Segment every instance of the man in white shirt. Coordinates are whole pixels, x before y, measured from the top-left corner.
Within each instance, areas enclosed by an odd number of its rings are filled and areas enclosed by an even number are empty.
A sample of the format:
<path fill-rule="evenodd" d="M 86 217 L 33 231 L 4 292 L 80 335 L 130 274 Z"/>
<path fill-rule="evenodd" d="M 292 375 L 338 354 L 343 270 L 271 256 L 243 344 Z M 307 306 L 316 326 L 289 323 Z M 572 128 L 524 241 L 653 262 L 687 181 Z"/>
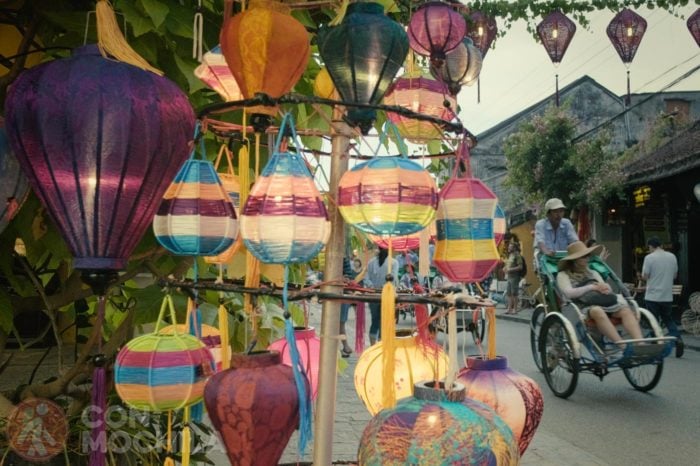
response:
<path fill-rule="evenodd" d="M 561 200 L 557 198 L 552 198 L 547 201 L 544 207 L 546 218 L 538 220 L 535 226 L 535 249 L 539 249 L 542 254 L 552 256 L 558 251 L 566 251 L 569 244 L 579 240 L 574 227 L 570 220 L 564 218 L 565 206 Z"/>
<path fill-rule="evenodd" d="M 662 319 L 668 329 L 669 335 L 677 337 L 676 348 L 676 357 L 681 357 L 684 352 L 684 344 L 672 315 L 673 294 L 672 293 L 674 280 L 677 276 L 678 268 L 676 256 L 661 247 L 661 241 L 656 237 L 650 237 L 647 243 L 650 252 L 644 259 L 642 271 L 642 279 L 646 281 L 645 302 L 645 307 L 657 317 Z"/>

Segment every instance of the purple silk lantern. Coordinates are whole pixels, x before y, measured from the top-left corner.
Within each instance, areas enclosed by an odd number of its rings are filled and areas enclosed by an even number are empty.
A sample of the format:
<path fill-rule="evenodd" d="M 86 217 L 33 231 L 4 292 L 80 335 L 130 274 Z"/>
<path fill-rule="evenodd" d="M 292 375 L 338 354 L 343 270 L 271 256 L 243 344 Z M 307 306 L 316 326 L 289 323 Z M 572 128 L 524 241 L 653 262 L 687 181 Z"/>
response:
<path fill-rule="evenodd" d="M 74 267 L 90 273 L 107 274 L 125 268 L 129 257 L 151 222 L 165 191 L 189 153 L 194 126 L 194 113 L 185 95 L 175 84 L 163 77 L 122 62 L 102 57 L 95 44 L 76 49 L 70 58 L 55 60 L 25 71 L 10 88 L 5 105 L 6 125 L 9 141 L 33 189 L 47 209 L 74 256 Z"/>
<path fill-rule="evenodd" d="M 456 48 L 461 42 L 467 32 L 466 19 L 449 4 L 439 1 L 431 1 L 422 5 L 411 17 L 408 28 L 409 45 L 416 53 L 430 57 L 432 63 L 439 68 L 448 52 Z"/>

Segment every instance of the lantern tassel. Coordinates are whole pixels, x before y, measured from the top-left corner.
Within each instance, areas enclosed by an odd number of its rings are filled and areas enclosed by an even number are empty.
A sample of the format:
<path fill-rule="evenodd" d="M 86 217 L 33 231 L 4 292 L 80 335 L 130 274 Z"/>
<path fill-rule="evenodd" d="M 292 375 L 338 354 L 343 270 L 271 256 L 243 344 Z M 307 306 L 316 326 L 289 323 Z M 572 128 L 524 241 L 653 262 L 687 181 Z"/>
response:
<path fill-rule="evenodd" d="M 394 383 L 395 361 L 395 288 L 393 284 L 393 278 L 388 274 L 387 281 L 382 289 L 381 298 L 381 337 L 383 365 L 382 405 L 383 409 L 393 408 L 396 403 L 396 399 Z M 391 255 L 386 259 L 391 261 Z"/>
<path fill-rule="evenodd" d="M 559 91 L 559 87 L 558 74 L 555 74 L 555 98 L 556 106 L 559 107 L 560 105 Z"/>
<path fill-rule="evenodd" d="M 90 465 L 103 466 L 106 464 L 107 439 L 106 434 L 106 416 L 107 402 L 105 357 L 101 354 L 102 350 L 102 337 L 101 332 L 98 341 L 98 354 L 93 359 L 95 367 L 93 371 L 92 388 L 92 404 L 95 408 L 91 415 L 93 418 L 93 426 L 91 430 L 91 437 L 93 448 L 90 453 Z M 104 321 L 106 301 L 104 296 L 99 296 L 97 306 L 97 320 L 96 324 L 101 331 L 102 325 Z"/>
<path fill-rule="evenodd" d="M 307 444 L 313 438 L 312 426 L 312 422 L 310 385 L 300 356 L 294 332 L 294 327 L 292 322 L 291 315 L 287 310 L 288 276 L 288 264 L 284 265 L 283 307 L 285 310 L 285 336 L 289 349 L 290 358 L 299 399 L 299 434 L 298 445 L 299 455 L 303 458 Z"/>
<path fill-rule="evenodd" d="M 487 356 L 488 360 L 496 358 L 496 328 L 495 307 L 488 307 L 486 310 L 486 317 L 488 328 L 488 343 Z"/>
<path fill-rule="evenodd" d="M 459 367 L 458 360 L 457 335 L 457 317 L 455 308 L 450 308 L 448 315 L 448 365 L 445 383 L 445 389 L 450 389 L 455 381 Z"/>
<path fill-rule="evenodd" d="M 429 228 L 425 228 L 419 232 L 419 249 L 418 272 L 419 276 L 424 277 L 429 277 L 430 273 L 430 258 L 429 254 L 430 250 L 429 243 L 430 239 L 430 235 Z"/>
<path fill-rule="evenodd" d="M 187 325 L 189 334 L 193 335 L 201 340 L 202 335 L 201 324 L 201 311 L 196 301 L 192 299 L 188 299 L 187 316 Z M 192 418 L 198 421 L 201 421 L 203 417 L 203 402 L 201 401 L 191 407 L 191 412 Z M 198 272 L 196 264 L 198 264 L 195 257 L 194 277 L 194 281 L 196 284 Z M 195 300 L 197 291 L 195 288 Z M 176 326 L 176 321 L 172 323 Z"/>
<path fill-rule="evenodd" d="M 164 462 L 164 466 L 175 466 L 174 458 L 173 460 L 172 455 L 172 411 L 168 411 L 167 429 L 166 438 L 166 458 Z"/>
<path fill-rule="evenodd" d="M 357 302 L 355 308 L 356 323 L 355 332 L 355 350 L 358 355 L 362 354 L 364 350 L 364 340 L 366 324 L 365 302 Z"/>
<path fill-rule="evenodd" d="M 112 6 L 108 0 L 99 0 L 96 5 L 96 14 L 98 41 L 98 47 L 101 53 L 105 58 L 112 57 L 122 62 L 127 63 L 142 69 L 162 76 L 164 73 L 160 70 L 152 66 L 134 50 L 130 46 L 121 32 Z"/>
<path fill-rule="evenodd" d="M 477 77 L 477 104 L 481 103 L 480 102 L 480 77 Z"/>
<path fill-rule="evenodd" d="M 181 438 L 181 450 L 182 448 L 181 457 L 181 462 L 182 466 L 189 466 L 190 462 L 191 450 L 191 430 L 189 426 L 190 418 L 190 407 L 186 407 L 184 413 L 183 421 L 184 425 Z"/>
<path fill-rule="evenodd" d="M 627 75 L 627 93 L 626 100 L 625 102 L 627 107 L 629 107 L 631 103 L 631 98 L 630 79 L 630 70 L 628 69 L 626 73 Z"/>

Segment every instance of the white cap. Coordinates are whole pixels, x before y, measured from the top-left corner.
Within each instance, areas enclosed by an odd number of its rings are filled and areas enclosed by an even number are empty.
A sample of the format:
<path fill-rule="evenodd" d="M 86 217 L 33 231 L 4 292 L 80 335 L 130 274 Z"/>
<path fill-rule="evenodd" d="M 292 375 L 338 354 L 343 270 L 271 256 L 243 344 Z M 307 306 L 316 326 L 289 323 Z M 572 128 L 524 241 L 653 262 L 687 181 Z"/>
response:
<path fill-rule="evenodd" d="M 552 198 L 552 199 L 547 200 L 545 204 L 545 213 L 547 213 L 552 210 L 562 209 L 566 208 L 562 201 L 560 199 L 556 198 Z"/>

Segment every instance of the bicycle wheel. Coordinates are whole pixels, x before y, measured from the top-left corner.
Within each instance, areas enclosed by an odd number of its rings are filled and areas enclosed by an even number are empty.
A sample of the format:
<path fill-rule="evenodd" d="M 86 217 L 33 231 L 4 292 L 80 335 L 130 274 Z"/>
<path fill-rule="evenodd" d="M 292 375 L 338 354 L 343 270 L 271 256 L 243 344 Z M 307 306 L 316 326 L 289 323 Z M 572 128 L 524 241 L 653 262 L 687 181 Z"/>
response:
<path fill-rule="evenodd" d="M 543 321 L 540 337 L 540 347 L 543 372 L 548 385 L 556 397 L 567 398 L 573 393 L 577 385 L 579 369 L 579 362 L 574 353 L 573 346 L 575 341 L 574 337 L 567 328 L 559 315 L 551 314 Z"/>
<path fill-rule="evenodd" d="M 630 385 L 637 390 L 643 392 L 647 392 L 656 387 L 660 380 L 663 372 L 663 361 L 659 361 L 627 368 L 623 368 L 623 372 Z M 643 311 L 640 316 L 640 326 L 642 330 L 642 334 L 644 338 L 660 337 L 664 335 L 656 333 L 648 317 Z M 627 334 L 623 333 L 623 338 L 628 338 Z"/>
<path fill-rule="evenodd" d="M 531 317 L 530 328 L 530 339 L 532 356 L 538 370 L 542 373 L 542 363 L 539 345 L 539 337 L 545 316 L 545 311 L 544 306 L 541 304 L 536 306 Z"/>

